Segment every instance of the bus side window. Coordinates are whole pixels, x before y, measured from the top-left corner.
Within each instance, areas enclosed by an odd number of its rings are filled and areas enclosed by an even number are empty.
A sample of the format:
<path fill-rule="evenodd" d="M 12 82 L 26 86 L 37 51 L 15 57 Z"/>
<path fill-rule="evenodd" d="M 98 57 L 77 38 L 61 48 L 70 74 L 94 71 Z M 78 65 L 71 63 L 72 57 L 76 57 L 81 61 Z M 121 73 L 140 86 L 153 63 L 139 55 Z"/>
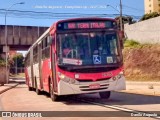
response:
<path fill-rule="evenodd" d="M 50 57 L 50 36 L 46 36 L 42 41 L 42 59 L 46 59 Z"/>
<path fill-rule="evenodd" d="M 36 44 L 33 49 L 33 63 L 37 63 L 38 61 L 38 48 Z"/>
<path fill-rule="evenodd" d="M 25 62 L 25 66 L 28 67 L 30 66 L 30 52 L 26 55 Z"/>
<path fill-rule="evenodd" d="M 50 57 L 50 45 L 52 44 L 52 40 L 51 36 L 47 36 L 46 40 L 47 38 L 47 42 L 45 50 L 45 57 L 48 58 Z"/>
<path fill-rule="evenodd" d="M 42 42 L 42 59 L 45 59 L 45 39 L 43 39 Z"/>

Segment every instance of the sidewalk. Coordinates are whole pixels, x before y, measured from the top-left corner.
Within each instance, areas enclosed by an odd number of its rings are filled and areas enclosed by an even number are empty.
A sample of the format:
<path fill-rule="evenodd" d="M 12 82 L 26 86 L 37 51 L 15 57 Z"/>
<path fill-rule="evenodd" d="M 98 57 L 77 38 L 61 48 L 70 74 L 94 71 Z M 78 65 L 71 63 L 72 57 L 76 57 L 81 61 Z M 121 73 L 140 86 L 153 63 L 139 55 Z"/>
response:
<path fill-rule="evenodd" d="M 149 95 L 160 96 L 160 82 L 133 82 L 127 81 L 126 84 L 126 90 L 121 91 L 124 92 L 131 93 L 140 94 Z"/>
<path fill-rule="evenodd" d="M 21 77 L 23 78 L 18 78 L 10 77 L 9 82 L 9 84 L 4 84 L 4 86 L 1 86 L 0 84 L 0 94 L 4 93 L 6 91 L 15 87 L 20 84 L 25 84 L 25 78 Z"/>
<path fill-rule="evenodd" d="M 3 86 L 0 85 L 0 94 L 1 94 L 7 91 L 8 90 L 9 90 L 17 86 L 19 83 L 9 83 L 11 84 L 6 84 Z"/>

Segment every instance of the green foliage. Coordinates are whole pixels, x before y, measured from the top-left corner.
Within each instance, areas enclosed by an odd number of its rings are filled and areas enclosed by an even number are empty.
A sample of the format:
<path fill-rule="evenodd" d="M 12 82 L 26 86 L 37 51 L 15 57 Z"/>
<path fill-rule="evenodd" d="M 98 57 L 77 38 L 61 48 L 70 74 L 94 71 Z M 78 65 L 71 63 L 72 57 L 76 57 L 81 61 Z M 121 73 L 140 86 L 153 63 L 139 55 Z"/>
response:
<path fill-rule="evenodd" d="M 5 60 L 1 59 L 0 60 L 0 67 L 2 67 L 6 65 L 5 62 Z"/>
<path fill-rule="evenodd" d="M 15 66 L 20 67 L 24 67 L 24 58 L 22 54 L 16 54 L 13 58 L 14 64 L 13 63 L 14 68 Z"/>
<path fill-rule="evenodd" d="M 132 40 L 126 40 L 124 43 L 124 47 L 129 47 L 133 48 L 138 47 L 141 45 L 139 42 Z"/>
<path fill-rule="evenodd" d="M 134 22 L 133 17 L 129 16 L 122 16 L 122 18 L 123 24 L 127 23 L 131 24 L 136 22 L 135 21 Z M 120 16 L 118 16 L 114 19 L 116 19 L 119 24 L 120 22 Z"/>
<path fill-rule="evenodd" d="M 147 14 L 143 15 L 141 19 L 139 20 L 141 21 L 145 20 L 156 17 L 160 16 L 160 14 L 156 12 L 154 12 Z"/>

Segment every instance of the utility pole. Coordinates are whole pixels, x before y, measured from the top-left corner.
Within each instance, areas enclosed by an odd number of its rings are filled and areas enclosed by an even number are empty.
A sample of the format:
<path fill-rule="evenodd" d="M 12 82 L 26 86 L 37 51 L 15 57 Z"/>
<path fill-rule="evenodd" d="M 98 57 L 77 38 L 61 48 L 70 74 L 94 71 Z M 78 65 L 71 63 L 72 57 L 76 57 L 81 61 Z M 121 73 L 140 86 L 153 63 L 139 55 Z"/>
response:
<path fill-rule="evenodd" d="M 120 7 L 119 6 L 120 10 L 118 10 L 114 7 L 113 6 L 108 4 L 107 6 L 109 7 L 109 6 L 115 10 L 119 13 L 119 18 L 120 26 L 120 30 L 123 31 L 123 21 L 122 16 L 123 18 L 122 11 L 122 0 L 120 0 L 120 5 L 119 3 Z"/>
<path fill-rule="evenodd" d="M 16 58 L 16 66 L 15 64 L 16 72 L 16 76 L 17 74 L 17 55 Z"/>
<path fill-rule="evenodd" d="M 123 18 L 122 13 L 122 0 L 120 0 L 120 30 L 123 31 L 123 21 L 122 16 Z"/>
<path fill-rule="evenodd" d="M 14 6 L 18 4 L 24 4 L 24 2 L 18 2 L 20 3 L 15 3 L 13 4 L 5 10 L 5 44 L 6 52 L 5 50 L 6 54 L 5 60 L 6 64 L 6 80 L 7 84 L 9 81 L 8 74 L 9 76 L 8 63 L 8 51 L 9 53 L 8 48 L 7 35 L 8 34 L 7 31 L 8 33 L 7 26 L 7 15 L 9 10 Z"/>

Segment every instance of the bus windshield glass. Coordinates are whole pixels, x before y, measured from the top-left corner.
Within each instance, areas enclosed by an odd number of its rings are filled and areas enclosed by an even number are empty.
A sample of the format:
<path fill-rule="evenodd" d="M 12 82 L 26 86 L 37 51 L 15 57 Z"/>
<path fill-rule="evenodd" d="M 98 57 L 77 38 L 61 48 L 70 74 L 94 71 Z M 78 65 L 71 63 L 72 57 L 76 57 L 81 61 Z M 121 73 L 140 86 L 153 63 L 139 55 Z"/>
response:
<path fill-rule="evenodd" d="M 72 33 L 58 34 L 57 41 L 57 45 L 58 63 L 60 65 L 99 65 L 114 64 L 118 62 L 118 60 L 117 60 L 119 55 L 118 52 L 118 40 L 117 33 L 115 32 L 90 32 L 88 33 Z"/>

